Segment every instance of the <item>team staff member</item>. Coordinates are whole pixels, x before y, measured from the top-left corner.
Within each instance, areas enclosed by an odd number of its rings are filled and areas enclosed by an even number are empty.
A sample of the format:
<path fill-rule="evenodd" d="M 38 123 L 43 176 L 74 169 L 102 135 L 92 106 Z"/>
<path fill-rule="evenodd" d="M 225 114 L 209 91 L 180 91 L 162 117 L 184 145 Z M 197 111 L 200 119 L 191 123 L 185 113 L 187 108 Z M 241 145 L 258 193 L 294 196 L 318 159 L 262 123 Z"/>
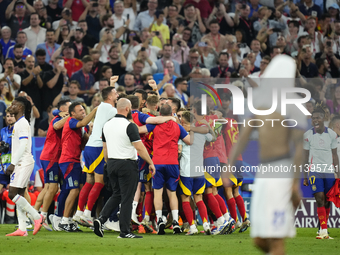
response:
<path fill-rule="evenodd" d="M 149 170 L 154 176 L 156 169 L 149 155 L 140 138 L 137 126 L 129 121 L 132 117 L 132 113 L 131 102 L 125 98 L 121 98 L 117 104 L 117 115 L 104 125 L 103 132 L 103 144 L 104 156 L 107 162 L 107 173 L 110 184 L 113 190 L 113 194 L 108 200 L 100 214 L 99 218 L 94 221 L 94 233 L 102 238 L 104 234 L 102 226 L 107 220 L 115 209 L 121 204 L 121 211 L 119 220 L 120 224 L 120 234 L 117 238 L 142 238 L 141 236 L 137 236 L 130 232 L 130 224 L 133 198 L 135 193 L 139 177 L 137 159 L 137 152 L 149 165 Z"/>

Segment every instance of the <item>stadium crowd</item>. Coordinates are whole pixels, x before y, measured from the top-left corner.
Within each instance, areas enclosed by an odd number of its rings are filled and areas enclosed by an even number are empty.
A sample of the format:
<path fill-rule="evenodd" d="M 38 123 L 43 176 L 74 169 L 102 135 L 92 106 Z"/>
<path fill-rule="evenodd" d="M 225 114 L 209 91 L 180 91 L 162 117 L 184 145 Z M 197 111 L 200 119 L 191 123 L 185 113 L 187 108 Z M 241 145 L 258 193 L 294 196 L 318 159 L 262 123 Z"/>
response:
<path fill-rule="evenodd" d="M 169 142 L 198 134 L 197 139 L 201 144 L 190 144 L 204 151 L 204 159 L 213 160 L 206 164 L 227 164 L 227 156 L 231 147 L 236 141 L 229 133 L 238 134 L 238 125 L 226 126 L 219 131 L 213 130 L 212 119 L 223 118 L 239 121 L 240 116 L 234 116 L 232 110 L 232 96 L 226 91 L 220 91 L 222 105 L 215 105 L 211 98 L 208 102 L 209 116 L 202 116 L 200 102 L 189 91 L 195 80 L 202 79 L 212 85 L 217 80 L 233 84 L 244 90 L 248 87 L 257 87 L 261 85 L 261 76 L 272 59 L 282 53 L 296 59 L 298 84 L 311 92 L 312 98 L 306 107 L 312 113 L 317 102 L 324 102 L 326 106 L 326 125 L 335 116 L 340 114 L 340 86 L 336 86 L 340 65 L 340 8 L 337 0 L 318 1 L 306 0 L 302 1 L 264 0 L 234 1 L 182 0 L 117 1 L 55 0 L 17 1 L 1 0 L 0 5 L 0 18 L 1 28 L 0 87 L 1 93 L 0 108 L 4 121 L 0 123 L 2 141 L 9 143 L 11 130 L 15 122 L 12 112 L 6 110 L 18 95 L 27 98 L 32 108 L 30 119 L 31 135 L 46 137 L 46 143 L 54 131 L 54 137 L 59 137 L 62 149 L 58 158 L 51 159 L 56 140 L 49 146 L 49 155 L 41 158 L 43 169 L 36 173 L 35 182 L 25 196 L 45 219 L 43 226 L 50 229 L 47 223 L 48 211 L 54 199 L 59 208 L 52 208 L 51 221 L 54 230 L 71 232 L 78 231 L 77 223 L 93 227 L 93 217 L 97 217 L 96 208 L 101 208 L 103 203 L 98 197 L 104 196 L 104 201 L 108 200 L 110 187 L 105 187 L 104 157 L 102 151 L 101 131 L 104 124 L 118 112 L 112 111 L 121 97 L 131 100 L 132 119 L 139 126 L 142 139 L 150 154 L 166 165 L 179 165 L 181 171 L 180 190 L 176 196 L 177 186 L 165 185 L 168 191 L 164 203 L 168 209 L 168 219 L 162 218 L 162 194 L 153 191 L 161 189 L 159 185 L 152 188 L 145 164 L 140 163 L 141 176 L 132 205 L 132 220 L 139 232 L 163 233 L 164 228 L 172 226 L 174 233 L 180 233 L 178 225 L 179 215 L 187 225 L 186 232 L 193 234 L 197 232 L 193 210 L 197 206 L 206 233 L 231 233 L 238 227 L 242 233 L 251 225 L 244 207 L 243 200 L 238 191 L 243 179 L 235 176 L 232 184 L 224 184 L 225 201 L 219 194 L 217 188 L 222 185 L 221 177 L 208 176 L 207 183 L 191 183 L 183 172 L 190 159 L 186 142 L 180 142 L 180 161 L 177 160 L 178 149 L 169 145 L 169 151 L 176 150 L 175 157 L 154 156 L 165 148 L 154 142 L 153 147 L 159 146 L 159 151 L 153 151 L 151 139 Z M 6 204 L 6 223 L 15 223 L 15 204 L 9 197 L 6 188 L 9 181 L 5 168 L 11 164 L 11 159 L 3 151 L 0 191 Z M 161 125 L 172 119 L 180 125 L 179 132 L 169 132 L 150 138 L 154 128 L 144 124 Z M 69 172 L 69 162 L 77 163 L 76 169 L 82 177 L 75 182 L 66 182 Z M 119 230 L 117 210 L 103 224 L 107 229 Z M 107 104 L 107 116 L 102 112 L 100 130 L 95 131 L 99 108 L 103 103 Z M 81 160 L 81 151 L 84 147 L 81 130 L 83 126 L 90 135 Z M 67 125 L 69 133 L 67 138 L 63 137 Z M 242 218 L 237 219 L 236 204 Z M 64 177 L 59 176 L 58 162 Z M 64 178 L 64 184 L 58 185 L 59 180 Z M 72 208 L 78 203 L 77 212 Z M 57 175 L 53 167 L 56 162 Z M 156 217 L 156 224 L 150 224 Z M 309 128 L 313 124 L 310 117 Z M 86 153 L 87 146 L 92 148 Z M 206 140 L 211 142 L 204 146 Z"/>

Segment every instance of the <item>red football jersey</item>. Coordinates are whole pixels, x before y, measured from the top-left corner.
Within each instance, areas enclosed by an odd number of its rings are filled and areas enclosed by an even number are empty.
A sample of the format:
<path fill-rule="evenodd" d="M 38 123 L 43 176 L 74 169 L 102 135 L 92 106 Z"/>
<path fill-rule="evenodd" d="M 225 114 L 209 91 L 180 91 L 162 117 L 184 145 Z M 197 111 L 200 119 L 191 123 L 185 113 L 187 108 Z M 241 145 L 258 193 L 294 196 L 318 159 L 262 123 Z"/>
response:
<path fill-rule="evenodd" d="M 224 138 L 225 144 L 226 149 L 228 157 L 231 151 L 232 146 L 237 143 L 239 134 L 238 124 L 237 123 L 234 119 L 230 118 L 226 118 L 226 119 L 228 122 L 228 123 L 223 125 L 222 132 Z M 242 161 L 242 154 L 241 154 L 236 159 Z M 232 126 L 231 124 L 232 122 Z"/>
<path fill-rule="evenodd" d="M 71 78 L 72 74 L 81 69 L 83 65 L 82 61 L 75 58 L 71 59 L 68 59 L 64 57 L 64 67 L 66 68 L 69 78 Z"/>
<path fill-rule="evenodd" d="M 82 128 L 76 128 L 76 126 L 78 122 L 75 118 L 69 117 L 64 126 L 62 133 L 61 143 L 62 147 L 61 156 L 60 155 L 59 163 L 71 162 L 80 162 L 80 157 L 82 149 L 81 147 L 82 139 Z"/>
<path fill-rule="evenodd" d="M 56 130 L 52 126 L 57 122 L 62 119 L 60 116 L 57 116 L 51 120 L 47 133 L 43 149 L 41 153 L 40 160 L 43 160 L 53 162 L 58 162 L 61 154 L 61 143 L 62 129 Z"/>

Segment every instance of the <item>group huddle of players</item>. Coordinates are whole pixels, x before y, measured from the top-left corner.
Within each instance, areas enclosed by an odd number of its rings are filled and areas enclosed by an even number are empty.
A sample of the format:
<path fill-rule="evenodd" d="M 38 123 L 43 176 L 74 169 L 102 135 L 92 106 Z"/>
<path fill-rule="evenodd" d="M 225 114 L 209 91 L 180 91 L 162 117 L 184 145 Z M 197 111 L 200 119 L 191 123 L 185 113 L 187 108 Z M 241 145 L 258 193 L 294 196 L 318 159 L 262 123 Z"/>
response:
<path fill-rule="evenodd" d="M 157 173 L 152 179 L 147 163 L 140 158 L 138 161 L 140 178 L 132 206 L 132 227 L 142 233 L 165 234 L 164 229 L 169 226 L 175 234 L 184 231 L 189 235 L 198 234 L 195 212 L 197 207 L 206 234 L 219 234 L 232 233 L 238 227 L 242 233 L 250 226 L 243 199 L 237 190 L 242 183 L 242 176 L 232 175 L 222 179 L 219 172 L 194 172 L 194 166 L 222 166 L 227 164 L 228 153 L 238 137 L 238 124 L 220 126 L 215 130 L 214 119 L 222 119 L 222 112 L 212 111 L 207 115 L 201 115 L 201 101 L 194 103 L 190 112 L 180 108 L 176 98 L 162 99 L 157 95 L 139 90 L 132 95 L 118 94 L 112 86 L 102 90 L 103 102 L 87 116 L 81 104 L 60 100 L 57 111 L 49 126 L 44 147 L 40 158 L 45 176 L 45 185 L 37 200 L 35 207 L 45 219 L 42 226 L 52 231 L 47 222 L 48 210 L 58 190 L 57 207 L 54 214 L 48 215 L 54 231 L 79 232 L 78 224 L 92 228 L 97 208 L 101 207 L 110 196 L 110 187 L 105 186 L 104 155 L 102 137 L 103 125 L 117 114 L 115 106 L 120 97 L 128 97 L 132 106 L 131 119 L 139 128 L 142 142 L 152 157 L 167 167 L 167 174 L 161 178 L 163 182 L 159 183 Z M 163 130 L 161 137 L 155 137 L 150 127 L 168 121 L 175 121 L 182 126 L 178 135 L 175 130 Z M 159 208 L 155 210 L 154 204 L 159 203 L 158 198 L 154 197 L 154 188 L 158 190 L 165 187 L 166 191 L 161 199 L 168 211 L 167 218 Z M 104 225 L 104 229 L 119 231 L 119 207 Z M 183 128 L 186 134 L 190 134 L 191 142 L 181 142 Z M 218 187 L 223 185 L 226 201 L 218 194 Z M 184 223 L 182 229 L 178 226 L 179 215 Z M 240 155 L 237 162 L 239 168 L 242 164 L 242 156 Z M 236 205 L 243 219 L 237 217 Z M 113 85 L 116 77 L 110 78 Z M 170 113 L 165 113 L 170 104 Z M 172 145 L 175 138 L 176 146 Z M 233 119 L 227 119 L 230 124 Z"/>

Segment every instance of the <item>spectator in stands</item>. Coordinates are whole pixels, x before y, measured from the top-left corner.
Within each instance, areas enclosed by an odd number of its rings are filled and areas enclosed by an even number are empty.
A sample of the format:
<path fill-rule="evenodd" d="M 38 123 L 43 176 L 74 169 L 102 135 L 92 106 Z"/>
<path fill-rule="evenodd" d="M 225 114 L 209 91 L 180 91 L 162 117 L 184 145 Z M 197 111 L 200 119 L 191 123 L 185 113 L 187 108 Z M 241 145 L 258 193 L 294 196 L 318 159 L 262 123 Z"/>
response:
<path fill-rule="evenodd" d="M 157 47 L 161 49 L 163 48 L 163 45 L 171 43 L 170 42 L 170 36 L 169 27 L 165 24 L 163 22 L 165 17 L 163 11 L 158 11 L 155 13 L 155 17 L 149 28 L 149 32 L 153 35 L 152 40 L 152 45 Z"/>
<path fill-rule="evenodd" d="M 186 93 L 188 89 L 188 83 L 186 79 L 179 77 L 181 78 L 176 79 L 175 84 L 175 98 L 178 98 L 181 102 L 181 107 L 185 108 L 189 106 L 188 102 L 189 100 L 188 96 Z"/>
<path fill-rule="evenodd" d="M 59 49 L 60 45 L 55 42 L 55 31 L 52 29 L 47 29 L 46 32 L 46 42 L 45 42 L 38 44 L 36 50 L 41 49 L 45 50 L 46 54 L 47 53 L 45 61 L 51 65 L 52 63 L 51 57 L 56 50 Z"/>
<path fill-rule="evenodd" d="M 21 44 L 16 44 L 13 49 L 14 59 L 14 69 L 15 73 L 21 73 L 25 68 L 25 62 L 23 60 L 23 48 Z M 29 54 L 28 56 L 30 56 Z"/>
<path fill-rule="evenodd" d="M 86 8 L 79 18 L 79 19 L 76 20 L 85 20 L 88 26 L 88 28 L 87 33 L 91 35 L 98 41 L 99 41 L 99 31 L 100 31 L 102 27 L 100 23 L 100 19 L 98 6 L 98 2 L 93 0 L 91 1 L 90 1 Z"/>
<path fill-rule="evenodd" d="M 34 54 L 38 44 L 43 43 L 45 40 L 46 33 L 46 29 L 41 27 L 39 24 L 40 24 L 40 19 L 38 13 L 31 13 L 30 18 L 30 27 L 27 28 L 23 30 L 26 34 L 27 38 L 27 47 L 32 50 L 32 54 Z"/>
<path fill-rule="evenodd" d="M 114 37 L 110 32 L 109 30 L 108 30 L 104 32 L 101 38 L 99 43 L 95 45 L 95 49 L 101 51 L 100 61 L 103 63 L 110 61 L 109 52 L 110 49 L 114 41 Z"/>
<path fill-rule="evenodd" d="M 165 63 L 165 67 L 166 71 L 154 74 L 153 77 L 156 82 L 156 83 L 158 86 L 158 91 L 159 89 L 161 94 L 162 92 L 162 86 L 166 83 L 174 83 L 178 76 L 175 73 L 174 65 L 172 61 L 173 60 L 167 60 Z"/>
<path fill-rule="evenodd" d="M 91 74 L 91 70 L 93 65 L 93 61 L 91 57 L 87 55 L 82 58 L 82 62 L 83 64 L 82 69 L 74 73 L 71 78 L 72 82 L 74 80 L 78 81 L 80 85 L 80 89 L 78 93 L 78 94 L 84 99 L 85 103 L 91 103 L 87 100 L 96 92 L 92 87 L 95 81 L 93 75 Z"/>
<path fill-rule="evenodd" d="M 127 72 L 125 71 L 126 65 L 126 60 L 123 53 L 122 55 L 122 52 L 121 43 L 117 43 L 119 44 L 113 44 L 110 49 L 109 52 L 109 58 L 110 58 L 108 62 L 103 65 L 108 66 L 111 68 L 113 76 L 114 75 L 116 75 L 120 76 Z M 107 79 L 110 79 L 110 75 L 109 78 Z"/>
<path fill-rule="evenodd" d="M 44 72 L 45 72 L 53 69 L 51 65 L 47 63 L 46 62 L 46 53 L 44 49 L 38 49 L 36 52 L 36 61 L 37 63 L 40 67 L 43 73 Z"/>
<path fill-rule="evenodd" d="M 94 48 L 94 46 L 97 42 L 98 44 L 99 39 L 96 38 L 100 38 L 98 36 L 96 37 L 93 36 L 87 32 L 88 30 L 88 26 L 86 21 L 84 20 L 79 20 L 78 22 L 78 26 L 83 29 L 84 35 L 83 40 L 83 44 L 88 47 L 90 48 Z"/>
<path fill-rule="evenodd" d="M 123 16 L 124 10 L 124 3 L 121 1 L 115 1 L 114 4 L 114 13 L 112 16 L 114 26 L 116 30 L 117 30 L 124 26 L 125 24 L 129 30 L 133 30 L 133 25 L 135 25 L 131 23 L 130 17 L 129 15 L 129 20 L 124 14 Z M 126 40 L 127 36 L 128 35 L 124 34 L 119 37 L 116 38 L 119 38 L 121 40 Z"/>
<path fill-rule="evenodd" d="M 146 91 L 154 90 L 153 89 L 148 83 L 149 80 L 153 80 L 153 75 L 149 73 L 145 74 L 142 77 L 142 81 L 144 85 L 144 88 L 142 88 Z"/>
<path fill-rule="evenodd" d="M 40 19 L 40 24 L 38 24 L 42 27 L 47 29 L 52 28 L 52 21 L 51 16 L 50 18 L 47 14 L 47 11 L 45 7 L 42 7 L 42 8 L 38 10 L 39 17 Z"/>
<path fill-rule="evenodd" d="M 155 63 L 157 67 L 157 71 L 155 72 L 159 73 L 163 72 L 165 67 L 165 63 L 170 60 L 171 60 L 174 66 L 175 71 L 174 74 L 175 75 L 178 77 L 180 76 L 180 67 L 179 63 L 175 60 L 171 59 L 172 47 L 170 44 L 166 44 L 163 46 L 163 50 L 162 52 L 163 56 L 162 58 L 157 60 Z"/>
<path fill-rule="evenodd" d="M 172 51 L 171 53 L 172 59 L 177 61 L 180 65 L 186 62 L 189 55 L 190 48 L 188 46 L 186 41 L 182 39 L 185 34 L 189 35 L 189 39 L 192 31 L 188 28 L 183 31 L 183 36 L 180 34 L 176 34 L 173 36 L 172 45 Z"/>
<path fill-rule="evenodd" d="M 89 4 L 90 3 L 86 0 L 77 1 L 73 0 L 63 0 L 63 7 L 66 8 L 70 9 L 70 10 L 72 14 L 72 19 L 76 21 L 78 21 L 81 15 L 87 7 Z"/>
<path fill-rule="evenodd" d="M 48 71 L 44 73 L 43 77 L 43 81 L 44 85 L 42 91 L 42 92 L 44 96 L 42 99 L 43 109 L 47 109 L 48 106 L 52 105 L 54 100 L 58 95 L 62 89 L 64 85 L 67 86 L 68 84 L 67 71 L 65 67 L 63 65 L 63 59 L 61 56 L 57 57 L 54 63 L 54 67 L 53 70 Z"/>
<path fill-rule="evenodd" d="M 34 56 L 30 55 L 26 57 L 25 63 L 26 67 L 24 71 L 19 74 L 21 77 L 21 86 L 20 90 L 26 92 L 28 96 L 30 96 L 31 97 L 33 101 L 35 106 L 39 109 L 39 111 L 45 110 L 46 109 L 42 109 L 41 98 L 41 89 L 43 86 L 43 82 L 40 76 L 41 70 L 40 66 L 35 67 L 35 61 Z"/>
<path fill-rule="evenodd" d="M 34 8 L 25 1 L 19 1 L 12 1 L 8 6 L 6 10 L 6 14 L 7 24 L 11 29 L 12 31 L 12 39 L 14 39 L 17 34 L 17 32 L 29 27 L 29 15 L 26 15 L 26 11 L 27 9 L 28 13 L 32 12 L 31 13 L 35 12 Z"/>
<path fill-rule="evenodd" d="M 75 31 L 75 36 L 74 34 L 75 42 L 74 40 L 73 45 L 74 53 L 75 51 L 74 57 L 78 59 L 82 59 L 84 56 L 89 55 L 89 50 L 87 46 L 83 44 L 83 42 L 84 32 L 82 28 L 78 27 Z"/>
<path fill-rule="evenodd" d="M 253 26 L 253 22 L 249 19 L 250 11 L 250 7 L 246 4 L 236 4 L 235 16 L 234 17 L 235 28 L 238 29 L 243 30 L 246 35 L 245 41 L 246 41 L 249 46 L 251 42 L 255 37 L 255 34 Z"/>
<path fill-rule="evenodd" d="M 13 40 L 11 40 L 11 31 L 10 27 L 6 26 L 3 26 L 1 29 L 1 37 L 0 42 L 2 46 L 2 54 L 4 58 L 6 58 L 8 50 L 10 47 L 15 45 L 15 41 Z"/>
<path fill-rule="evenodd" d="M 208 39 L 202 39 L 202 42 L 200 42 L 197 44 L 198 48 L 197 46 L 200 56 L 199 61 L 200 63 L 205 65 L 206 68 L 210 69 L 216 66 L 217 65 L 218 55 L 218 54 L 213 46 L 211 41 Z"/>
<path fill-rule="evenodd" d="M 140 12 L 137 17 L 135 23 L 132 30 L 140 32 L 144 30 L 142 29 L 148 28 L 154 20 L 154 16 L 158 5 L 158 1 L 156 0 L 148 0 L 148 5 L 147 3 L 148 9 L 148 10 Z M 165 22 L 165 18 L 163 22 L 164 24 Z"/>
<path fill-rule="evenodd" d="M 312 78 L 317 76 L 318 75 L 318 71 L 317 66 L 313 63 L 312 62 L 312 53 L 311 48 L 309 45 L 305 45 L 301 51 L 298 56 L 298 69 L 301 75 L 305 77 L 306 78 Z"/>
<path fill-rule="evenodd" d="M 129 27 L 130 30 L 134 30 L 133 29 L 137 15 L 137 1 L 131 0 L 124 0 L 123 3 L 124 3 L 124 7 L 123 16 L 127 17 L 129 15 L 130 22 Z"/>
<path fill-rule="evenodd" d="M 275 56 L 282 54 L 281 49 L 279 46 L 274 46 L 270 48 L 270 56 L 272 60 Z"/>
<path fill-rule="evenodd" d="M 231 75 L 235 70 L 232 68 L 230 68 L 228 63 L 229 59 L 229 54 L 226 52 L 221 52 L 219 55 L 219 61 L 218 59 L 219 64 L 218 66 L 213 68 L 210 70 L 211 76 L 211 77 L 222 78 L 230 77 Z"/>
<path fill-rule="evenodd" d="M 271 60 L 272 59 L 268 56 L 264 56 L 261 61 L 260 66 L 260 71 L 252 73 L 253 74 L 249 77 L 253 77 L 251 78 L 255 77 L 257 78 L 261 77 L 261 76 L 264 72 Z"/>
<path fill-rule="evenodd" d="M 7 107 L 9 107 L 14 99 L 14 98 L 11 92 L 8 82 L 6 78 L 1 78 L 0 81 L 0 100 L 1 100 L 5 103 Z"/>
<path fill-rule="evenodd" d="M 191 3 L 184 6 L 184 17 L 185 15 L 184 26 L 185 26 L 189 27 L 192 31 L 191 32 L 191 40 L 193 44 L 200 41 L 203 35 L 206 31 L 206 28 L 202 20 L 201 14 L 199 9 L 194 7 L 195 6 Z"/>
<path fill-rule="evenodd" d="M 209 22 L 215 19 L 218 21 L 220 27 L 219 31 L 221 35 L 231 34 L 233 33 L 234 21 L 226 11 L 226 8 L 224 4 L 220 2 L 218 7 L 214 6 L 214 7 L 207 21 L 207 24 L 211 23 Z"/>
<path fill-rule="evenodd" d="M 76 102 L 84 103 L 84 99 L 80 97 L 77 96 L 80 89 L 80 85 L 78 81 L 71 81 L 69 85 L 69 87 L 65 86 L 64 85 L 60 93 L 53 101 L 53 106 L 56 107 L 59 101 L 62 100 L 70 100 L 71 103 Z M 64 93 L 67 92 L 70 94 L 66 96 L 65 97 Z"/>
<path fill-rule="evenodd" d="M 299 9 L 302 14 L 306 16 L 312 16 L 312 17 L 320 19 L 322 14 L 320 6 L 316 5 L 312 0 L 304 0 L 303 4 L 301 4 L 299 5 Z"/>
<path fill-rule="evenodd" d="M 72 36 L 73 36 L 73 31 L 71 34 L 70 28 L 67 24 L 61 25 L 60 23 L 60 25 L 55 32 L 55 36 L 57 44 L 61 44 L 60 45 L 65 41 L 69 41 Z"/>
<path fill-rule="evenodd" d="M 136 87 L 134 74 L 131 72 L 126 73 L 124 76 L 121 77 L 124 77 L 124 84 L 125 90 L 127 95 L 133 94 L 133 93 L 137 87 Z"/>
<path fill-rule="evenodd" d="M 91 73 L 94 77 L 97 82 L 100 78 L 100 74 L 101 75 L 100 71 L 103 65 L 103 63 L 99 61 L 100 57 L 100 51 L 94 49 L 90 51 L 90 55 L 93 61 L 93 66 L 91 72 Z"/>
<path fill-rule="evenodd" d="M 77 21 L 75 21 L 79 19 L 73 19 L 72 17 L 72 13 L 73 13 L 69 8 L 65 7 L 62 11 L 61 15 L 62 19 L 58 20 L 54 22 L 53 21 L 52 28 L 55 30 L 57 30 L 57 28 L 62 26 L 67 25 L 71 27 L 71 29 L 75 29 L 77 26 Z M 70 0 L 68 1 L 72 1 L 74 0 Z M 81 11 L 80 15 L 82 13 Z M 86 0 L 82 0 L 84 1 Z"/>
<path fill-rule="evenodd" d="M 215 49 L 217 53 L 221 52 L 223 50 L 226 38 L 222 35 L 219 32 L 220 28 L 219 23 L 217 19 L 216 19 L 209 21 L 209 27 L 210 33 L 209 33 L 202 38 L 202 41 L 206 41 L 208 40 L 213 43 L 213 49 Z"/>
<path fill-rule="evenodd" d="M 138 88 L 143 88 L 142 74 L 141 76 L 141 74 L 144 68 L 144 63 L 142 60 L 138 59 L 136 59 L 133 63 L 132 65 L 133 69 L 131 73 L 134 75 L 135 83 Z M 118 82 L 119 84 L 120 85 L 124 85 L 125 78 L 125 74 L 120 77 Z"/>
<path fill-rule="evenodd" d="M 32 50 L 26 47 L 27 40 L 27 36 L 25 32 L 23 31 L 19 31 L 17 35 L 16 41 L 17 39 L 17 44 L 19 44 L 22 46 L 23 50 L 22 56 L 22 60 L 25 60 L 27 55 L 32 55 Z M 15 44 L 8 49 L 8 50 L 6 58 L 15 58 L 14 52 L 14 48 Z"/>
<path fill-rule="evenodd" d="M 339 77 L 340 73 L 339 74 L 340 62 L 340 58 L 339 54 L 334 54 L 333 51 L 334 42 L 331 38 L 327 37 L 325 37 L 324 40 L 324 46 L 323 44 L 324 51 L 316 54 L 315 57 L 315 59 L 322 58 L 326 59 L 328 62 L 330 69 L 330 73 L 332 77 L 337 78 Z M 303 75 L 302 72 L 301 75 Z"/>
<path fill-rule="evenodd" d="M 187 76 L 191 77 L 191 72 L 194 66 L 195 67 L 199 67 L 203 68 L 205 67 L 204 65 L 199 63 L 198 60 L 200 56 L 198 50 L 193 48 L 189 52 L 189 60 L 185 63 L 180 65 L 180 68 L 182 77 L 186 77 Z"/>
<path fill-rule="evenodd" d="M 14 60 L 10 58 L 9 58 L 5 60 L 4 65 L 4 73 L 1 73 L 0 75 L 0 79 L 5 78 L 6 78 L 9 84 L 9 87 L 13 96 L 17 95 L 18 90 L 20 89 L 21 81 L 21 77 L 17 74 L 15 74 L 14 69 Z"/>
<path fill-rule="evenodd" d="M 293 52 L 298 50 L 298 46 L 297 41 L 299 29 L 299 22 L 297 21 L 292 20 L 288 22 L 288 26 L 289 34 L 285 37 L 287 41 L 287 51 L 289 55 Z"/>
<path fill-rule="evenodd" d="M 163 88 L 164 89 L 162 93 L 160 94 L 161 98 L 165 98 L 174 97 L 175 95 L 175 89 L 174 85 L 170 83 L 166 83 Z"/>
<path fill-rule="evenodd" d="M 179 13 L 178 7 L 175 5 L 173 4 L 168 7 L 167 6 L 167 11 L 168 15 L 166 20 L 166 24 L 169 28 L 170 32 L 170 39 L 171 41 L 173 37 L 177 32 L 178 28 L 184 26 L 184 19 Z"/>
<path fill-rule="evenodd" d="M 93 88 L 98 94 L 98 92 L 101 93 L 101 92 L 104 88 L 109 87 L 109 80 L 105 78 L 101 78 L 100 80 L 96 82 L 93 86 Z M 119 87 L 118 86 L 117 83 L 115 88 Z M 110 68 L 106 67 L 109 68 L 106 70 L 110 70 Z M 103 69 L 105 67 L 104 65 Z M 112 72 L 111 73 L 112 75 Z"/>
<path fill-rule="evenodd" d="M 324 81 L 329 78 L 332 78 L 332 76 L 329 71 L 330 66 L 327 59 L 326 58 L 322 58 L 321 57 L 316 60 L 316 64 L 318 69 L 318 76 L 324 80 Z"/>
<path fill-rule="evenodd" d="M 139 51 L 137 55 L 137 59 L 141 60 L 144 64 L 144 67 L 141 73 L 141 74 L 148 73 L 154 73 L 157 71 L 157 67 L 155 63 L 156 62 L 151 61 L 151 60 L 148 55 L 147 51 L 142 47 Z M 131 65 L 127 65 L 126 69 L 127 71 L 131 71 L 133 70 L 133 66 Z"/>
<path fill-rule="evenodd" d="M 65 41 L 67 42 L 64 42 L 62 47 L 61 47 L 57 50 L 55 52 L 52 56 L 52 60 L 53 62 L 58 55 L 59 57 L 61 52 L 62 52 L 64 60 L 64 65 L 67 70 L 67 73 L 70 78 L 73 74 L 74 73 L 82 68 L 83 64 L 81 61 L 75 58 L 74 59 L 74 54 L 73 43 L 69 42 Z"/>
<path fill-rule="evenodd" d="M 58 0 L 48 0 L 48 5 L 46 6 L 47 14 L 52 20 L 52 24 L 55 21 L 60 19 L 61 18 L 61 14 L 62 10 L 58 5 Z"/>

